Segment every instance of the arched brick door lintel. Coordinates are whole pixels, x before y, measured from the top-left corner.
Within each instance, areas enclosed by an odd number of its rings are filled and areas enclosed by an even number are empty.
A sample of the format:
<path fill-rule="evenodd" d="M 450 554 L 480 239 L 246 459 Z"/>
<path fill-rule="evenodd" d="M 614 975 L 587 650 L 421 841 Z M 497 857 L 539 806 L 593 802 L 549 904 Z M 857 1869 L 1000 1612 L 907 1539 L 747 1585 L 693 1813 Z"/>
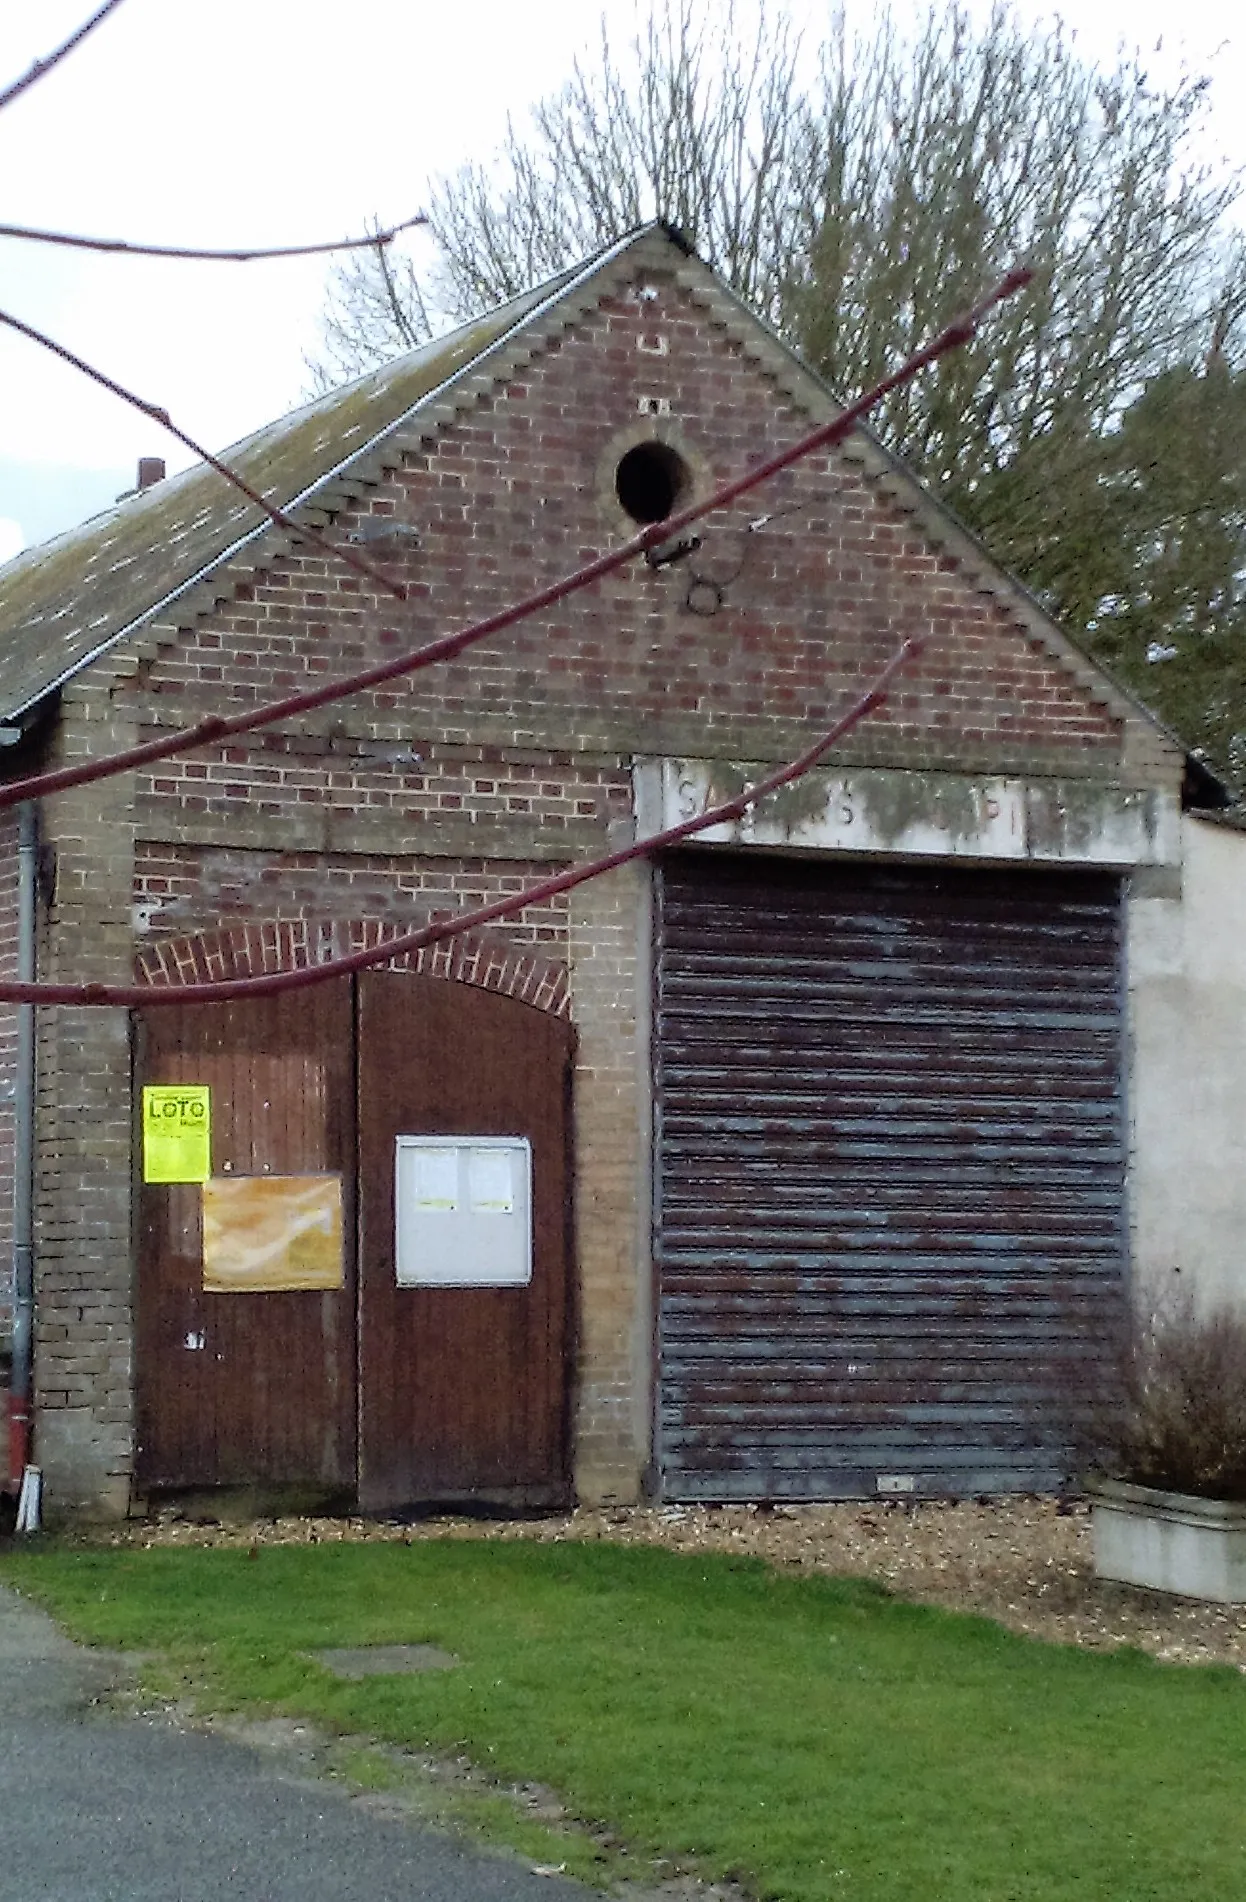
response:
<path fill-rule="evenodd" d="M 345 921 L 253 921 L 162 939 L 139 948 L 135 958 L 136 982 L 157 987 L 261 975 L 330 962 L 351 952 L 380 946 L 393 932 L 370 920 Z M 412 971 L 497 992 L 557 1017 L 571 1017 L 567 966 L 532 946 L 517 945 L 496 934 L 480 931 L 399 955 L 370 968 Z"/>

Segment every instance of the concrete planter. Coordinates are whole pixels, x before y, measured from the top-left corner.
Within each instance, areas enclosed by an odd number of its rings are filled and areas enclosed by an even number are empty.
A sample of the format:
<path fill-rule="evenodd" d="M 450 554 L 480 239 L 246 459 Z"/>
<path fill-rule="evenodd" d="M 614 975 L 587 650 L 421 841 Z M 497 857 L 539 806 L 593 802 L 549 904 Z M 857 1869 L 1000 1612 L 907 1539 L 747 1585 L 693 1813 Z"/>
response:
<path fill-rule="evenodd" d="M 1098 1481 L 1088 1488 L 1092 1509 L 1092 1527 L 1095 1571 L 1099 1577 L 1198 1599 L 1246 1604 L 1246 1505 L 1166 1492 L 1115 1481 Z"/>

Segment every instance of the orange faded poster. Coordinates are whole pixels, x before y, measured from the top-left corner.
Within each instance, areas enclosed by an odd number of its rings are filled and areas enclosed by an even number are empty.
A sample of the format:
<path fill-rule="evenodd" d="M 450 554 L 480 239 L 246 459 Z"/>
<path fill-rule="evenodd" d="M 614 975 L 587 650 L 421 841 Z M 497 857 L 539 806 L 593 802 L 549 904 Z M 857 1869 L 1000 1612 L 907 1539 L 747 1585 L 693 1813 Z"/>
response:
<path fill-rule="evenodd" d="M 215 1177 L 203 1183 L 203 1286 L 208 1292 L 254 1292 L 337 1289 L 343 1285 L 342 1209 L 341 1178 L 335 1174 L 297 1176 Z"/>

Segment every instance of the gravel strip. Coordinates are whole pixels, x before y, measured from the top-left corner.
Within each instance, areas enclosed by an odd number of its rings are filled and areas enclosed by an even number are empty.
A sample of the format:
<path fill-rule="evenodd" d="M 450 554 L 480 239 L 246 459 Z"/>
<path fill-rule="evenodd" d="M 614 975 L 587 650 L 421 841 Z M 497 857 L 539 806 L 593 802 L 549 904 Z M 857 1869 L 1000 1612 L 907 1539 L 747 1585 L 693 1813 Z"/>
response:
<path fill-rule="evenodd" d="M 432 1537 L 607 1541 L 659 1545 L 678 1551 L 726 1551 L 753 1554 L 780 1568 L 868 1577 L 915 1601 L 984 1614 L 1015 1631 L 1046 1640 L 1103 1650 L 1129 1644 L 1171 1663 L 1228 1663 L 1246 1672 L 1246 1606 L 1215 1606 L 1099 1581 L 1091 1573 L 1089 1508 L 1044 1498 L 1011 1498 L 981 1502 L 853 1503 L 803 1506 L 664 1507 L 578 1511 L 570 1515 L 527 1521 L 428 1519 L 409 1526 L 358 1519 L 280 1518 L 232 1524 L 192 1521 L 170 1512 L 95 1538 L 114 1545 L 239 1547 L 350 1541 L 410 1543 Z"/>

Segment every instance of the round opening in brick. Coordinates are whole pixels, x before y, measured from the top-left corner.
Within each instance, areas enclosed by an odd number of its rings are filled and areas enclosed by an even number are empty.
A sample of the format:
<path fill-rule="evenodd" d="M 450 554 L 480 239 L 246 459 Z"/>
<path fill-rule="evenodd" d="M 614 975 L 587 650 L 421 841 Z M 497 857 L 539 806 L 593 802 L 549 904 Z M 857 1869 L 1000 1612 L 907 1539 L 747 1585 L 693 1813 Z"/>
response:
<path fill-rule="evenodd" d="M 633 521 L 646 526 L 667 519 L 686 495 L 691 483 L 691 474 L 682 457 L 665 443 L 648 441 L 635 445 L 623 455 L 616 469 L 615 488 L 619 503 Z"/>

